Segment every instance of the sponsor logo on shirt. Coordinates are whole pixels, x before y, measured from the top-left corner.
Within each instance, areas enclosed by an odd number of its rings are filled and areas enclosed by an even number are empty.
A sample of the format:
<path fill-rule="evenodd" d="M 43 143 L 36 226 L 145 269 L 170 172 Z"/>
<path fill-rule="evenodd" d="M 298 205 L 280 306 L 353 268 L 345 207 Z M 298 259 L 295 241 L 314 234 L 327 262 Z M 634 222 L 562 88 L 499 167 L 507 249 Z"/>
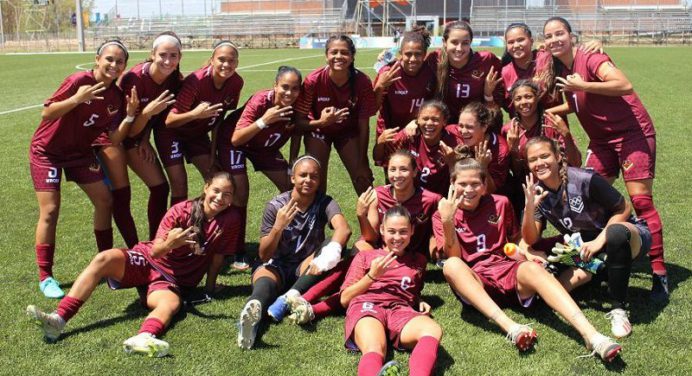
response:
<path fill-rule="evenodd" d="M 329 97 L 318 97 L 317 100 L 317 102 L 328 102 L 332 99 Z"/>
<path fill-rule="evenodd" d="M 408 95 L 408 90 L 396 90 L 394 93 L 397 95 Z"/>
<path fill-rule="evenodd" d="M 140 101 L 142 103 L 147 103 L 149 100 L 149 98 L 141 98 Z"/>
<path fill-rule="evenodd" d="M 500 218 L 501 217 L 495 214 L 491 214 L 488 218 L 488 223 L 493 224 L 491 225 L 495 225 L 499 222 Z"/>
<path fill-rule="evenodd" d="M 584 203 L 581 196 L 577 196 L 575 197 L 571 197 L 569 200 L 569 205 L 571 210 L 577 213 L 582 213 L 582 212 L 584 208 Z"/>
<path fill-rule="evenodd" d="M 463 227 L 455 227 L 455 231 L 458 233 L 465 233 L 466 231 L 467 230 Z"/>

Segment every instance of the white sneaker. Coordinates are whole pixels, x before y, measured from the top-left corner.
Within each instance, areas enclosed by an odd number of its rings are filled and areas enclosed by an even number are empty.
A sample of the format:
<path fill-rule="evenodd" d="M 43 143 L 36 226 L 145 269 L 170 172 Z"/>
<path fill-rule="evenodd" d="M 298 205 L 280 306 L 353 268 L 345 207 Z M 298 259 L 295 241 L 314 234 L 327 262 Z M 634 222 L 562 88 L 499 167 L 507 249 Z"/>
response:
<path fill-rule="evenodd" d="M 52 343 L 56 342 L 65 327 L 66 323 L 56 312 L 46 313 L 42 311 L 37 307 L 33 305 L 29 305 L 26 309 L 27 315 L 43 330 L 44 338 L 47 342 Z"/>
<path fill-rule="evenodd" d="M 158 339 L 149 333 L 143 332 L 129 338 L 123 342 L 123 349 L 126 354 L 141 354 L 146 355 L 149 357 L 165 357 L 169 352 L 169 344 L 165 341 Z"/>
<path fill-rule="evenodd" d="M 628 336 L 631 332 L 632 328 L 628 318 L 627 312 L 622 309 L 618 308 L 612 310 L 606 314 L 606 318 L 611 319 L 611 330 L 613 335 L 617 338 L 622 338 Z"/>
<path fill-rule="evenodd" d="M 311 304 L 301 296 L 290 296 L 286 299 L 292 313 L 288 316 L 288 320 L 293 324 L 299 325 L 303 325 L 311 322 L 315 318 L 313 310 Z"/>
<path fill-rule="evenodd" d="M 593 352 L 589 355 L 584 356 L 589 357 L 594 355 L 598 355 L 602 360 L 606 362 L 610 362 L 617 357 L 622 350 L 622 347 L 616 342 L 612 339 L 599 333 L 596 333 L 590 338 L 588 348 Z"/>
<path fill-rule="evenodd" d="M 247 350 L 251 349 L 253 347 L 262 313 L 262 306 L 258 299 L 255 299 L 248 301 L 241 312 L 238 327 L 239 333 L 238 331 L 237 343 L 240 348 Z"/>

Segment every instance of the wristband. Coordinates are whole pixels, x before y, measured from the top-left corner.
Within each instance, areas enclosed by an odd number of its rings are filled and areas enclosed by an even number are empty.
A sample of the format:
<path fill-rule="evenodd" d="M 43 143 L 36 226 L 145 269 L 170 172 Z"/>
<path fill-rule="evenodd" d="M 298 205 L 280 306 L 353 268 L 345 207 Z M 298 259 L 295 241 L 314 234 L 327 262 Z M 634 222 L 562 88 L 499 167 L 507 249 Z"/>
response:
<path fill-rule="evenodd" d="M 366 276 L 371 280 L 374 282 L 378 281 L 369 274 L 369 273 L 370 272 L 366 273 Z"/>
<path fill-rule="evenodd" d="M 484 98 L 486 102 L 494 102 L 494 98 L 495 97 L 491 96 L 484 95 Z"/>
<path fill-rule="evenodd" d="M 255 123 L 259 129 L 263 129 L 267 128 L 267 125 L 262 118 L 260 118 L 256 120 Z"/>
<path fill-rule="evenodd" d="M 127 123 L 133 123 L 135 119 L 135 116 L 129 115 L 127 115 L 124 120 Z"/>

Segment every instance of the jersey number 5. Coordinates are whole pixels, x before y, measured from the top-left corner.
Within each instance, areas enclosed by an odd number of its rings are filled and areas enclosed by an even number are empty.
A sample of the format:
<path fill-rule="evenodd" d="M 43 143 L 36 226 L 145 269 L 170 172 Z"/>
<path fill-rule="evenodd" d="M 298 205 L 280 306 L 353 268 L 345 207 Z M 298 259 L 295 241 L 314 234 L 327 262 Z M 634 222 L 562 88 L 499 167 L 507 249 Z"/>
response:
<path fill-rule="evenodd" d="M 83 123 L 84 128 L 85 127 L 89 127 L 95 124 L 97 118 L 98 120 L 99 116 L 98 114 L 92 114 L 88 120 Z"/>

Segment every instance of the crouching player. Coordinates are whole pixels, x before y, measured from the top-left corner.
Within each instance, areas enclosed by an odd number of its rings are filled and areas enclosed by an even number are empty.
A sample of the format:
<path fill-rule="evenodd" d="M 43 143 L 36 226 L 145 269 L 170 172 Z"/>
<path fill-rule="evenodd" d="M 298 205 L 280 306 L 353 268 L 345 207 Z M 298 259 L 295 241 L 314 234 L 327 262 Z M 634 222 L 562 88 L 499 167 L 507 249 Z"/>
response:
<path fill-rule="evenodd" d="M 396 374 L 397 364 L 390 362 L 383 367 L 383 360 L 390 341 L 396 349 L 411 349 L 412 353 L 409 361 L 410 375 L 428 375 L 432 374 L 442 333 L 441 327 L 429 316 L 430 306 L 420 300 L 426 263 L 424 252 L 407 250 L 413 231 L 412 219 L 408 211 L 403 207 L 398 205 L 388 209 L 384 216 L 380 229 L 385 247 L 379 249 L 358 253 L 353 260 L 342 289 L 341 298 L 342 305 L 348 306 L 345 323 L 346 347 L 353 350 L 360 350 L 363 354 L 358 365 L 358 375 Z"/>
<path fill-rule="evenodd" d="M 494 322 L 507 333 L 507 338 L 522 351 L 530 349 L 536 340 L 536 332 L 528 326 L 516 323 L 501 310 L 500 305 L 520 305 L 528 307 L 537 295 L 574 327 L 584 339 L 588 348 L 608 362 L 614 359 L 621 350 L 621 346 L 595 329 L 560 283 L 539 264 L 532 261 L 534 257 L 527 252 L 522 252 L 528 260 L 520 261 L 513 260 L 504 255 L 502 247 L 508 242 L 517 240 L 519 230 L 513 217 L 513 208 L 506 197 L 486 194 L 486 173 L 476 160 L 464 159 L 454 165 L 449 196 L 440 201 L 438 210 L 433 217 L 433 228 L 438 246 L 442 246 L 449 257 L 443 268 L 444 275 L 456 295 L 464 302 L 472 305 L 485 316 Z"/>
<path fill-rule="evenodd" d="M 181 306 L 181 289 L 195 287 L 207 271 L 214 255 L 224 252 L 233 253 L 241 217 L 235 209 L 230 208 L 233 196 L 233 187 L 230 175 L 225 172 L 218 172 L 206 181 L 202 195 L 195 199 L 182 202 L 173 206 L 164 216 L 154 241 L 138 243 L 133 249 L 112 249 L 99 253 L 79 276 L 67 296 L 61 300 L 55 312 L 46 314 L 32 304 L 27 307 L 27 313 L 42 329 L 47 342 L 56 342 L 66 325 L 90 296 L 103 277 L 107 279 L 112 288 L 138 287 L 142 293 L 142 300 L 152 310 L 140 327 L 139 334 L 124 341 L 123 348 L 126 353 L 141 353 L 161 358 L 169 353 L 169 343 L 156 338 L 161 335 Z M 207 284 L 212 283 L 208 277 Z"/>

